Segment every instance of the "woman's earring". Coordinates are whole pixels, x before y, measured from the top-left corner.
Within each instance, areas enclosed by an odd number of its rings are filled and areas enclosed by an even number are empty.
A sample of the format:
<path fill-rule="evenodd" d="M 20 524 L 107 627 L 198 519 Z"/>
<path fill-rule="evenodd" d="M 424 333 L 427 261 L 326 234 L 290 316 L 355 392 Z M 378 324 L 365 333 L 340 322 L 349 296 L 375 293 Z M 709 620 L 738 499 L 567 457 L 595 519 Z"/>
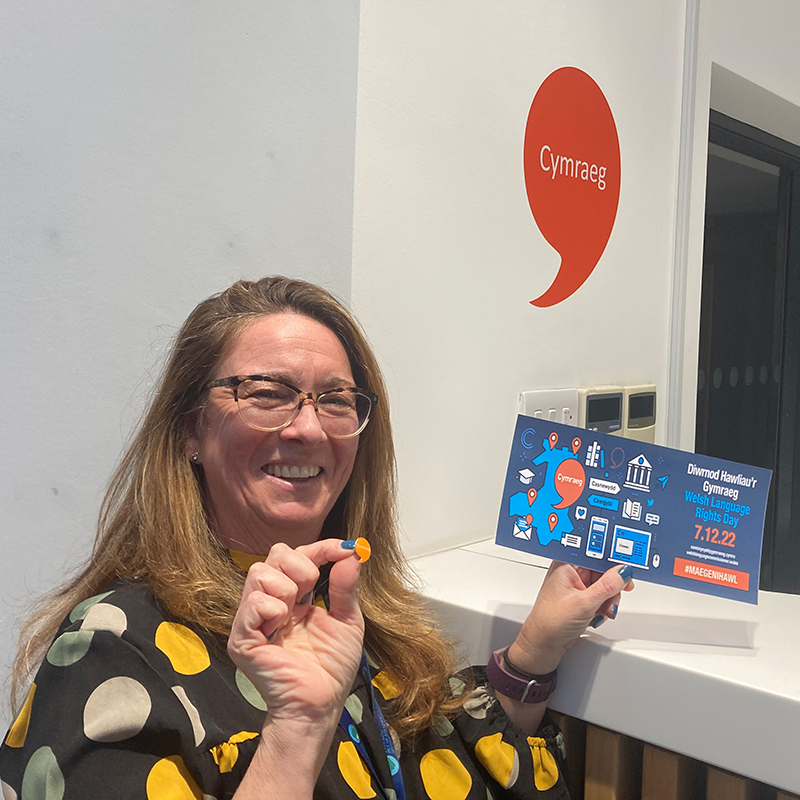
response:
<path fill-rule="evenodd" d="M 194 463 L 198 463 L 199 461 L 199 453 L 196 451 L 192 453 L 190 457 L 192 462 Z"/>

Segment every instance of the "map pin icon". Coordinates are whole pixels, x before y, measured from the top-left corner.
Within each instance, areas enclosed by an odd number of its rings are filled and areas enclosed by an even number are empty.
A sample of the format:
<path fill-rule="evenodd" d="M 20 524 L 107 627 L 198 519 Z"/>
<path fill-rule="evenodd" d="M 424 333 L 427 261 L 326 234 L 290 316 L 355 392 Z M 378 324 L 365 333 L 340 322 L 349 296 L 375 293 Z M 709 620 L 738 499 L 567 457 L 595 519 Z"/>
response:
<path fill-rule="evenodd" d="M 572 450 L 573 454 L 577 454 L 577 453 L 581 446 L 581 440 L 579 437 L 575 437 L 572 441 Z"/>
<path fill-rule="evenodd" d="M 556 432 L 552 432 L 549 436 L 548 438 L 550 443 L 551 449 L 554 449 L 558 441 L 558 433 Z"/>
<path fill-rule="evenodd" d="M 537 490 L 534 488 L 530 488 L 527 493 L 529 505 L 533 504 L 536 498 L 537 494 Z"/>
<path fill-rule="evenodd" d="M 527 514 L 525 518 L 526 520 L 529 525 L 532 524 L 533 518 L 531 514 Z"/>
<path fill-rule="evenodd" d="M 548 518 L 549 526 L 552 533 L 555 527 L 558 522 L 558 517 L 556 513 L 551 513 Z"/>

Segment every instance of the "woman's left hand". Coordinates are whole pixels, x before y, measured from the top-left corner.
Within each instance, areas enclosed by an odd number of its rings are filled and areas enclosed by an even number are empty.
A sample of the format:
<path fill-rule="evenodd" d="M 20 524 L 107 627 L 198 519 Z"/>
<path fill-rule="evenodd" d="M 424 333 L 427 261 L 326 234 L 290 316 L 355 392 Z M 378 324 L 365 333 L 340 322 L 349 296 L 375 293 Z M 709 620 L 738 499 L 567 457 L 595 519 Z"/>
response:
<path fill-rule="evenodd" d="M 521 669 L 534 674 L 545 674 L 555 669 L 566 651 L 574 645 L 590 624 L 597 627 L 603 620 L 616 617 L 622 591 L 633 590 L 632 567 L 615 567 L 603 573 L 554 561 L 550 567 L 531 612 L 523 625 L 519 635 L 509 649 L 509 659 Z"/>

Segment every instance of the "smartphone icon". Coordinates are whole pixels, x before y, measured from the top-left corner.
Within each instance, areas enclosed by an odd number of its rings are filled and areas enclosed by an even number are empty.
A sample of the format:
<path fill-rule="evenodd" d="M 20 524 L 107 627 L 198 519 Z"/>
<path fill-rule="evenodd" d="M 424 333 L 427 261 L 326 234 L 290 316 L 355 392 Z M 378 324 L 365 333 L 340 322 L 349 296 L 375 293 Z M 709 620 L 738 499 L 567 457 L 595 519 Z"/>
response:
<path fill-rule="evenodd" d="M 603 557 L 609 524 L 607 519 L 595 516 L 591 518 L 587 542 L 586 555 L 593 558 L 602 559 Z"/>

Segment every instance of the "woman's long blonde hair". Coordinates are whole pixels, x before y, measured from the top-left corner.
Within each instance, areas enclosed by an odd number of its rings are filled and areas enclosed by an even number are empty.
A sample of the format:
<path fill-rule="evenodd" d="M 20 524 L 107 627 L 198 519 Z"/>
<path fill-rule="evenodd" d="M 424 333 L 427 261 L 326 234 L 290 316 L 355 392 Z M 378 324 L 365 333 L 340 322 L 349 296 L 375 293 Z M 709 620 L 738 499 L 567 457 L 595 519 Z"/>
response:
<path fill-rule="evenodd" d="M 45 599 L 23 629 L 12 675 L 12 695 L 15 706 L 63 619 L 79 601 L 96 594 L 118 577 L 147 582 L 170 613 L 227 636 L 240 599 L 245 578 L 211 530 L 204 506 L 201 468 L 193 467 L 187 457 L 187 439 L 206 399 L 206 385 L 217 376 L 214 370 L 244 327 L 260 316 L 284 312 L 299 313 L 320 322 L 335 333 L 347 352 L 356 385 L 375 391 L 379 398 L 360 440 L 352 476 L 326 522 L 324 535 L 370 539 L 374 555 L 361 571 L 360 600 L 366 622 L 365 647 L 388 671 L 401 691 L 392 720 L 402 735 L 429 727 L 436 713 L 450 713 L 461 704 L 448 696 L 447 684 L 454 665 L 453 648 L 431 621 L 411 583 L 397 537 L 395 498 L 395 460 L 386 390 L 378 365 L 365 336 L 352 316 L 330 293 L 308 282 L 282 277 L 269 277 L 256 281 L 241 281 L 198 305 L 181 328 L 149 409 L 112 479 L 101 508 L 96 541 L 89 562 L 79 575 Z"/>

